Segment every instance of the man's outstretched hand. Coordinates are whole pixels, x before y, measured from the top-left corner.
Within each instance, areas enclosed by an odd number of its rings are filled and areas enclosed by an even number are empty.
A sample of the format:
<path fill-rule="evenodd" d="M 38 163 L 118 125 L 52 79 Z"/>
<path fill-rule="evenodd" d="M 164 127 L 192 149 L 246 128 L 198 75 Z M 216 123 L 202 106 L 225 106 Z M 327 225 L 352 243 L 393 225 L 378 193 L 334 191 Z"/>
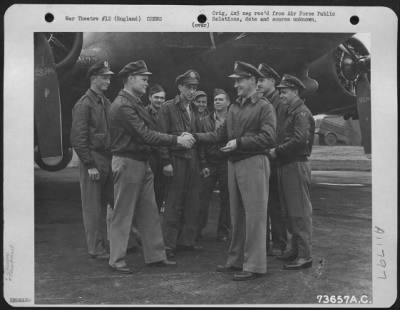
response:
<path fill-rule="evenodd" d="M 229 152 L 233 151 L 237 149 L 237 144 L 236 139 L 232 139 L 234 140 L 231 140 L 223 147 L 219 149 L 223 152 Z"/>
<path fill-rule="evenodd" d="M 188 149 L 192 147 L 196 141 L 192 134 L 185 132 L 178 136 L 177 141 L 178 145 L 179 145 L 185 148 L 189 148 Z"/>

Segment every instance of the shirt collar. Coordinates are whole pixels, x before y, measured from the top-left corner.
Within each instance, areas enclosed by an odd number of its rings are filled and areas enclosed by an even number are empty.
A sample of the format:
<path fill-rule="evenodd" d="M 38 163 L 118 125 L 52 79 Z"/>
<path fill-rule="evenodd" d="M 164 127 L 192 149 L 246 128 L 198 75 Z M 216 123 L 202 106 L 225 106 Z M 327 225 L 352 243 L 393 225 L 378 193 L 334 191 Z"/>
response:
<path fill-rule="evenodd" d="M 184 103 L 181 99 L 180 95 L 176 95 L 176 97 L 174 99 L 174 103 L 177 105 L 179 105 L 182 111 L 187 111 L 187 109 Z M 189 104 L 189 108 L 191 111 L 190 102 Z"/>
<path fill-rule="evenodd" d="M 89 88 L 87 92 L 86 93 L 92 101 L 96 102 L 97 103 L 102 103 L 104 100 L 104 96 L 101 95 L 97 93 L 90 88 Z"/>
<path fill-rule="evenodd" d="M 120 97 L 121 96 L 126 97 L 129 101 L 137 103 L 143 104 L 141 100 L 137 95 L 133 94 L 130 93 L 123 89 L 119 92 Z"/>
<path fill-rule="evenodd" d="M 266 93 L 265 97 L 269 100 L 271 101 L 275 100 L 278 95 L 279 97 L 279 93 L 275 88 L 275 90 L 271 92 L 267 95 Z"/>
<path fill-rule="evenodd" d="M 260 94 L 258 92 L 254 92 L 251 96 L 247 97 L 248 98 L 238 97 L 236 100 L 236 102 L 240 104 L 242 103 L 244 104 L 248 102 L 252 103 L 253 104 L 257 103 L 260 98 Z"/>
<path fill-rule="evenodd" d="M 299 107 L 303 104 L 304 104 L 304 101 L 302 99 L 298 98 L 293 101 L 294 102 L 289 103 L 288 110 L 287 108 L 288 113 L 292 113 Z"/>
<path fill-rule="evenodd" d="M 219 117 L 216 111 L 214 111 L 213 116 L 214 120 L 221 121 L 225 120 L 226 118 L 227 113 L 226 115 L 225 113 L 225 118 L 223 118 Z"/>

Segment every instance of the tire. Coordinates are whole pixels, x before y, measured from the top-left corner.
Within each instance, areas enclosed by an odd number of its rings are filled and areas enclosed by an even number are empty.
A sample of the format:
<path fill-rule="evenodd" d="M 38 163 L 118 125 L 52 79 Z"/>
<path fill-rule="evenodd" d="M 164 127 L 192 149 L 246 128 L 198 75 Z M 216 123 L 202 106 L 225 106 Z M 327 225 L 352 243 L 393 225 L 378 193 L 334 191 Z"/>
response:
<path fill-rule="evenodd" d="M 35 157 L 34 155 L 35 162 L 40 168 L 44 170 L 53 172 L 58 171 L 63 169 L 69 164 L 72 159 L 73 153 L 72 147 L 68 147 L 63 150 L 63 156 L 61 160 L 55 165 L 49 165 L 44 162 L 41 158 L 38 148 L 35 148 Z"/>
<path fill-rule="evenodd" d="M 335 134 L 331 133 L 327 134 L 324 138 L 324 141 L 325 145 L 332 146 L 336 145 L 337 143 L 337 138 Z"/>

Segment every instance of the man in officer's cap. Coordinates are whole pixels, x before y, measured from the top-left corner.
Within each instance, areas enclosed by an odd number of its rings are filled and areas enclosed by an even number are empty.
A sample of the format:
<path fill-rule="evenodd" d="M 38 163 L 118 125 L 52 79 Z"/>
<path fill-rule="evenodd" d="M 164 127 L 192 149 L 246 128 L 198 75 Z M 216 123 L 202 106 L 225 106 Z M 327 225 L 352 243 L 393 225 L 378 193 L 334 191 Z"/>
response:
<path fill-rule="evenodd" d="M 285 118 L 280 120 L 278 127 L 278 136 L 276 148 L 271 150 L 271 156 L 277 159 L 279 188 L 281 198 L 281 202 L 284 212 L 287 216 L 287 225 L 289 233 L 292 234 L 291 249 L 280 258 L 289 262 L 283 268 L 290 270 L 308 268 L 312 266 L 312 207 L 310 199 L 311 170 L 308 158 L 311 153 L 314 135 L 315 125 L 314 120 L 311 113 L 304 103 L 300 96 L 305 87 L 301 80 L 294 76 L 285 74 L 277 87 L 279 90 L 281 101 L 286 107 Z"/>
<path fill-rule="evenodd" d="M 206 227 L 208 219 L 208 211 L 212 194 L 218 183 L 220 207 L 218 222 L 216 231 L 217 233 L 217 240 L 222 241 L 227 241 L 230 236 L 230 222 L 229 199 L 228 193 L 227 154 L 219 149 L 226 144 L 222 143 L 221 144 L 205 145 L 199 146 L 204 156 L 203 162 L 201 162 L 203 175 L 200 199 L 201 205 L 201 210 L 199 218 L 200 222 L 198 236 L 201 237 L 202 230 Z M 215 89 L 213 94 L 214 102 L 214 112 L 210 113 L 200 120 L 200 129 L 203 133 L 217 130 L 226 120 L 228 108 L 230 101 L 229 95 L 222 89 Z"/>
<path fill-rule="evenodd" d="M 106 248 L 106 208 L 107 204 L 113 205 L 113 188 L 110 163 L 111 159 L 110 146 L 110 137 L 106 114 L 111 104 L 104 94 L 110 84 L 110 78 L 114 74 L 111 70 L 107 61 L 100 61 L 90 67 L 87 75 L 90 80 L 90 87 L 74 106 L 72 114 L 71 143 L 77 154 L 80 160 L 80 183 L 82 206 L 83 219 L 89 255 L 93 258 L 104 259 L 109 258 Z"/>
<path fill-rule="evenodd" d="M 163 164 L 164 175 L 170 178 L 166 196 L 165 208 L 162 217 L 162 221 L 164 238 L 167 249 L 167 255 L 171 257 L 175 256 L 177 248 L 190 251 L 201 250 L 201 247 L 195 245 L 195 240 L 198 226 L 200 171 L 197 146 L 191 149 L 184 149 L 180 147 L 173 147 L 171 148 L 162 148 L 161 153 L 161 160 Z M 197 131 L 196 120 L 196 114 L 193 108 L 193 101 L 195 97 L 200 78 L 199 74 L 194 70 L 188 70 L 176 78 L 176 83 L 179 93 L 176 97 L 164 103 L 160 111 L 160 123 L 163 132 L 170 134 L 185 134 L 192 137 L 191 133 Z"/>
<path fill-rule="evenodd" d="M 232 235 L 226 264 L 217 267 L 217 272 L 226 272 L 239 271 L 233 276 L 233 280 L 248 280 L 253 279 L 266 272 L 267 263 L 266 252 L 267 209 L 270 169 L 269 170 L 268 150 L 275 145 L 275 138 L 276 118 L 274 109 L 270 103 L 256 92 L 257 79 L 262 75 L 253 65 L 237 60 L 234 67 L 234 73 L 228 77 L 236 79 L 234 85 L 237 90 L 238 96 L 237 100 L 230 105 L 225 123 L 215 132 L 195 134 L 196 140 L 201 143 L 207 143 L 229 142 L 220 150 L 228 154 L 228 183 L 230 203 Z"/>
<path fill-rule="evenodd" d="M 280 207 L 277 171 L 276 161 L 270 157 L 271 170 L 270 183 L 270 191 L 268 204 L 267 237 L 267 255 L 274 256 L 282 255 L 286 245 L 286 229 L 281 206 Z M 279 84 L 281 77 L 272 67 L 265 63 L 260 63 L 258 69 L 262 75 L 258 80 L 257 87 L 257 91 L 271 102 L 275 110 L 277 117 L 277 126 L 280 122 L 279 119 L 286 116 L 284 112 L 285 106 L 280 101 L 279 93 L 275 86 Z M 270 234 L 272 238 L 270 239 Z"/>
<path fill-rule="evenodd" d="M 115 201 L 110 230 L 110 257 L 109 264 L 116 271 L 124 273 L 132 273 L 131 269 L 127 265 L 125 259 L 129 236 L 132 225 L 138 229 L 141 239 L 145 262 L 161 266 L 177 264 L 166 259 L 165 248 L 162 235 L 160 219 L 155 198 L 153 180 L 153 175 L 149 162 L 153 150 L 152 146 L 179 146 L 183 148 L 190 148 L 194 142 L 193 136 L 181 136 L 159 133 L 156 126 L 152 120 L 140 98 L 145 94 L 148 86 L 148 80 L 151 73 L 142 59 L 131 63 L 123 67 L 119 74 L 124 86 L 112 104 L 109 113 L 109 122 L 111 137 L 112 167 Z"/>

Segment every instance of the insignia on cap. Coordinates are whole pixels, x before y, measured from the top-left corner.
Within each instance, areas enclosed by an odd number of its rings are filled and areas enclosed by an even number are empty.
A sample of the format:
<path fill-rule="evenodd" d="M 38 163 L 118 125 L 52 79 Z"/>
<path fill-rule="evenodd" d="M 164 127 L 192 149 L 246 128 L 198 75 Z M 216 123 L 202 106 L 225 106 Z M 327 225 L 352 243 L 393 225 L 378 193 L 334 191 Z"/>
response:
<path fill-rule="evenodd" d="M 196 76 L 194 72 L 192 70 L 189 75 L 191 78 L 196 78 Z"/>
<path fill-rule="evenodd" d="M 104 65 L 105 67 L 109 67 L 109 65 L 108 61 L 104 61 Z"/>

